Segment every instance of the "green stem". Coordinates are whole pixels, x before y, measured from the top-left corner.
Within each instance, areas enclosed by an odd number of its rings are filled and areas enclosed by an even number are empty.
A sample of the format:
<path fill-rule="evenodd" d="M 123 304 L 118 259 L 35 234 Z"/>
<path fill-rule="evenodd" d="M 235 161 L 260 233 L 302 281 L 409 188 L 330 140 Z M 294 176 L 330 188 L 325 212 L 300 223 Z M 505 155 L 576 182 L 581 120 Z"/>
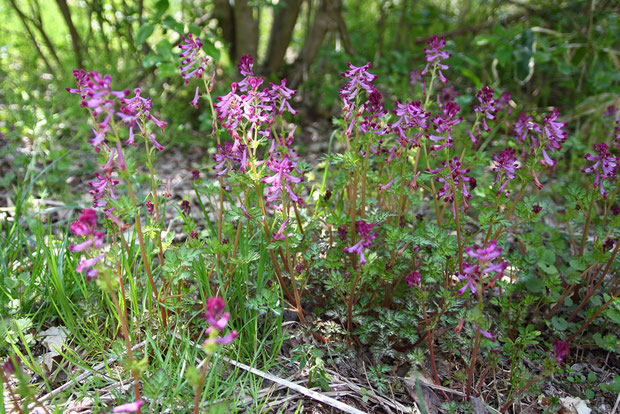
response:
<path fill-rule="evenodd" d="M 591 219 L 591 214 L 595 199 L 595 198 L 594 194 L 591 194 L 591 199 L 588 210 L 585 226 L 583 232 L 579 253 L 580 256 L 583 256 L 586 241 L 589 227 Z"/>
<path fill-rule="evenodd" d="M 200 399 L 204 385 L 205 380 L 209 362 L 210 356 L 208 353 L 201 368 L 201 372 L 199 382 L 196 387 L 195 391 L 195 395 L 194 404 L 193 414 L 198 414 L 199 412 Z"/>

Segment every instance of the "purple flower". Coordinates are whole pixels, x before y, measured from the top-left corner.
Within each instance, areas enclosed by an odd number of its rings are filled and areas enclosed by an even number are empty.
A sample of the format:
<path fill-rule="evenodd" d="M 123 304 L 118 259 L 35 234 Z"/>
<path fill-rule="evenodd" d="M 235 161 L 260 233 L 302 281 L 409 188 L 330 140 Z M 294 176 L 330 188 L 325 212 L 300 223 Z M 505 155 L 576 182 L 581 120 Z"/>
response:
<path fill-rule="evenodd" d="M 478 113 L 482 116 L 482 121 L 483 129 L 488 132 L 490 129 L 487 124 L 487 119 L 492 120 L 496 119 L 495 113 L 498 111 L 496 107 L 496 101 L 497 100 L 493 99 L 494 90 L 488 86 L 484 86 L 476 95 L 477 98 L 480 104 L 479 106 L 474 106 L 474 111 Z"/>
<path fill-rule="evenodd" d="M 110 86 L 111 82 L 111 75 L 102 76 L 97 72 L 91 72 L 85 73 L 83 69 L 73 71 L 77 84 L 77 88 L 67 88 L 68 93 L 79 94 L 82 99 L 81 106 L 88 108 L 97 124 L 97 128 L 93 129 L 94 136 L 89 141 L 96 151 L 100 152 L 100 147 L 104 142 L 106 133 L 108 132 L 110 122 L 113 116 L 116 100 L 124 98 L 129 94 L 129 90 L 121 91 L 113 91 Z"/>
<path fill-rule="evenodd" d="M 465 251 L 469 257 L 476 260 L 476 264 L 462 262 L 462 273 L 457 274 L 460 281 L 466 281 L 466 284 L 458 290 L 458 294 L 462 295 L 468 288 L 473 294 L 477 293 L 477 284 L 485 277 L 492 273 L 496 273 L 488 282 L 487 287 L 492 287 L 496 281 L 502 277 L 505 270 L 509 265 L 509 262 L 491 263 L 501 255 L 502 248 L 497 246 L 497 241 L 493 240 L 485 247 L 466 248 Z"/>
<path fill-rule="evenodd" d="M 266 92 L 274 103 L 275 103 L 274 107 L 278 106 L 277 107 L 277 114 L 282 115 L 285 109 L 290 113 L 294 115 L 298 112 L 292 108 L 289 102 L 293 97 L 295 95 L 296 91 L 286 87 L 286 79 L 282 79 L 280 85 L 277 85 L 273 83 L 270 83 L 270 88 L 266 90 Z"/>
<path fill-rule="evenodd" d="M 145 98 L 140 95 L 140 89 L 134 89 L 135 96 L 131 98 L 121 100 L 122 106 L 117 114 L 122 121 L 129 126 L 129 138 L 125 143 L 131 145 L 136 145 L 134 141 L 134 132 L 133 128 L 137 125 L 144 137 L 147 133 L 146 121 L 151 121 L 163 131 L 168 123 L 161 121 L 151 114 L 152 102 L 152 98 Z M 160 151 L 164 149 L 155 139 L 154 135 L 148 133 L 148 137 L 156 148 Z"/>
<path fill-rule="evenodd" d="M 7 374 L 13 374 L 19 366 L 21 363 L 21 358 L 16 355 L 12 357 L 10 355 L 5 362 L 2 365 L 1 369 Z"/>
<path fill-rule="evenodd" d="M 601 195 L 605 198 L 607 198 L 607 194 L 605 191 L 603 183 L 604 180 L 609 180 L 611 181 L 616 179 L 616 171 L 618 164 L 618 157 L 614 156 L 609 153 L 609 147 L 606 143 L 594 144 L 595 155 L 588 153 L 583 157 L 587 160 L 593 162 L 592 166 L 582 169 L 581 171 L 587 174 L 595 173 L 594 185 L 595 190 L 597 186 L 599 186 Z"/>
<path fill-rule="evenodd" d="M 418 70 L 416 70 L 410 72 L 410 78 L 409 76 L 411 86 L 415 86 L 416 84 L 420 84 L 425 91 L 426 87 L 426 83 L 424 81 L 422 72 Z"/>
<path fill-rule="evenodd" d="M 464 261 L 462 264 L 463 272 L 457 274 L 458 280 L 467 282 L 457 291 L 458 295 L 463 295 L 469 289 L 473 295 L 477 293 L 477 284 L 479 279 L 481 275 L 479 271 L 479 265 L 473 265 Z"/>
<path fill-rule="evenodd" d="M 93 208 L 102 207 L 106 206 L 107 202 L 106 200 L 101 200 L 108 195 L 111 199 L 118 200 L 113 191 L 113 187 L 117 185 L 120 181 L 113 179 L 111 173 L 105 173 L 102 175 L 96 171 L 95 175 L 97 179 L 95 181 L 89 182 L 90 187 L 93 189 L 89 191 L 93 196 Z"/>
<path fill-rule="evenodd" d="M 190 103 L 190 105 L 194 106 L 197 110 L 198 108 L 198 102 L 200 94 L 199 93 L 199 86 L 197 86 L 195 90 L 195 94 L 193 99 Z"/>
<path fill-rule="evenodd" d="M 496 176 L 494 184 L 500 183 L 500 186 L 498 190 L 497 195 L 503 192 L 507 196 L 509 195 L 509 191 L 504 189 L 510 181 L 516 177 L 516 172 L 520 167 L 515 154 L 515 150 L 511 148 L 507 148 L 499 152 L 499 155 L 493 153 L 494 165 L 492 169 L 496 172 Z"/>
<path fill-rule="evenodd" d="M 204 343 L 208 350 L 215 344 L 221 345 L 230 343 L 237 335 L 237 331 L 232 331 L 228 334 L 222 337 L 219 337 L 219 333 L 227 327 L 229 320 L 231 314 L 224 312 L 225 308 L 225 301 L 220 297 L 212 297 L 207 299 L 205 318 L 209 326 L 205 332 L 209 337 Z"/>
<path fill-rule="evenodd" d="M 192 181 L 198 180 L 200 176 L 200 171 L 198 170 L 193 170 L 192 173 Z"/>
<path fill-rule="evenodd" d="M 84 209 L 79 217 L 77 221 L 73 222 L 70 226 L 70 230 L 77 236 L 81 237 L 93 234 L 97 223 L 97 214 L 95 210 L 91 209 Z"/>
<path fill-rule="evenodd" d="M 245 162 L 247 155 L 247 150 L 245 145 L 239 143 L 239 141 L 235 141 L 235 143 L 226 142 L 222 145 L 217 145 L 218 152 L 217 152 L 212 156 L 216 164 L 212 167 L 216 172 L 216 176 L 221 176 L 226 175 L 230 170 L 235 171 L 238 167 L 243 173 L 245 170 Z"/>
<path fill-rule="evenodd" d="M 389 130 L 385 127 L 382 127 L 379 122 L 388 112 L 384 107 L 382 95 L 379 91 L 375 90 L 369 94 L 368 99 L 364 104 L 363 107 L 364 114 L 363 119 L 360 124 L 360 131 L 364 134 L 370 132 L 376 135 L 384 135 Z M 348 126 L 351 128 L 353 123 Z"/>
<path fill-rule="evenodd" d="M 443 102 L 453 101 L 454 99 L 460 95 L 460 93 L 459 92 L 455 90 L 455 86 L 452 82 L 449 85 L 441 90 L 441 92 L 440 97 L 438 94 L 438 101 L 440 108 L 443 104 Z"/>
<path fill-rule="evenodd" d="M 498 112 L 503 110 L 507 108 L 507 115 L 510 115 L 512 111 L 512 107 L 510 106 L 510 102 L 512 98 L 512 93 L 507 91 L 502 93 L 501 97 L 495 102 L 495 106 Z"/>
<path fill-rule="evenodd" d="M 231 83 L 231 91 L 226 95 L 218 97 L 215 106 L 218 122 L 220 122 L 225 129 L 226 127 L 229 131 L 236 129 L 242 118 L 242 113 L 241 104 L 242 100 L 240 96 L 236 93 L 238 85 L 235 83 Z"/>
<path fill-rule="evenodd" d="M 439 76 L 441 81 L 445 84 L 447 80 L 443 74 L 442 69 L 447 69 L 450 67 L 448 65 L 441 63 L 443 60 L 448 59 L 451 55 L 447 52 L 442 49 L 445 47 L 445 41 L 443 37 L 439 37 L 435 35 L 428 41 L 429 48 L 424 48 L 425 54 L 425 60 L 428 62 L 425 68 L 420 74 L 425 75 L 428 71 L 431 64 L 437 67 Z"/>
<path fill-rule="evenodd" d="M 188 217 L 191 213 L 191 208 L 190 204 L 188 200 L 183 200 L 181 203 L 181 210 L 184 216 Z"/>
<path fill-rule="evenodd" d="M 567 140 L 567 132 L 563 129 L 567 123 L 555 122 L 559 115 L 557 108 L 555 108 L 552 114 L 545 116 L 543 123 L 543 131 L 546 138 L 545 148 L 542 149 L 544 163 L 551 167 L 552 167 L 557 163 L 551 159 L 545 150 L 548 149 L 553 153 L 562 149 L 562 144 Z"/>
<path fill-rule="evenodd" d="M 604 251 L 611 251 L 613 248 L 615 243 L 613 238 L 608 238 L 603 242 L 602 247 Z"/>
<path fill-rule="evenodd" d="M 374 223 L 369 223 L 360 220 L 356 222 L 356 230 L 360 238 L 360 240 L 354 245 L 344 249 L 346 253 L 358 254 L 360 257 L 360 265 L 364 265 L 367 263 L 363 250 L 371 246 L 373 240 L 378 236 L 378 232 L 372 232 L 372 229 L 378 224 Z"/>
<path fill-rule="evenodd" d="M 539 214 L 542 210 L 543 209 L 541 205 L 540 207 L 540 203 L 539 205 L 538 203 L 533 206 L 532 207 L 532 212 L 535 214 Z"/>
<path fill-rule="evenodd" d="M 254 63 L 252 58 L 251 55 L 247 54 L 240 57 L 240 61 L 237 66 L 239 71 L 241 75 L 246 76 L 253 76 L 253 63 Z"/>
<path fill-rule="evenodd" d="M 445 136 L 435 135 L 429 135 L 429 139 L 435 142 L 445 141 L 441 144 L 431 146 L 431 150 L 436 152 L 445 147 L 449 148 L 452 147 L 453 139 L 451 135 L 451 132 L 454 126 L 458 124 L 463 120 L 462 116 L 457 118 L 456 116 L 460 111 L 461 109 L 457 103 L 452 101 L 449 101 L 441 108 L 442 112 L 434 117 L 431 121 L 433 125 L 434 129 L 437 134 L 445 134 Z"/>
<path fill-rule="evenodd" d="M 265 183 L 270 185 L 264 198 L 271 205 L 280 199 L 283 190 L 288 197 L 292 202 L 300 204 L 302 200 L 294 191 L 291 186 L 300 183 L 304 180 L 303 173 L 296 168 L 296 163 L 290 160 L 289 155 L 285 154 L 282 158 L 278 158 L 272 155 L 267 162 L 267 167 L 274 174 L 261 180 Z M 301 177 L 292 176 L 292 172 L 297 172 Z"/>
<path fill-rule="evenodd" d="M 343 243 L 346 243 L 348 237 L 348 233 L 347 226 L 343 224 L 339 226 L 337 232 L 339 237 Z"/>
<path fill-rule="evenodd" d="M 553 343 L 553 347 L 556 361 L 561 362 L 564 360 L 569 353 L 569 344 L 566 342 L 562 340 L 557 340 Z"/>
<path fill-rule="evenodd" d="M 154 210 L 154 205 L 152 201 L 150 200 L 148 200 L 145 204 L 147 211 L 148 214 L 151 215 L 153 214 Z"/>
<path fill-rule="evenodd" d="M 407 100 L 403 103 L 396 101 L 393 113 L 399 119 L 390 125 L 390 129 L 398 134 L 402 146 L 409 147 L 410 144 L 419 145 L 419 141 L 417 139 L 413 139 L 407 136 L 406 132 L 413 128 L 419 128 L 420 130 L 424 130 L 428 127 L 427 120 L 430 114 L 422 110 L 421 105 L 422 105 L 421 101 L 413 101 L 411 102 Z"/>
<path fill-rule="evenodd" d="M 524 145 L 527 140 L 530 149 L 530 153 L 533 153 L 534 149 L 539 146 L 539 138 L 542 133 L 542 131 L 539 125 L 533 122 L 532 116 L 522 113 L 514 125 L 514 132 L 518 145 Z"/>
<path fill-rule="evenodd" d="M 289 218 L 286 218 L 282 224 L 277 232 L 272 237 L 271 241 L 282 241 L 289 237 L 293 236 L 293 233 L 289 233 L 285 235 L 284 232 L 289 221 Z"/>
<path fill-rule="evenodd" d="M 477 327 L 478 332 L 483 336 L 488 339 L 489 339 L 494 342 L 497 340 L 496 336 L 492 333 L 488 331 L 483 330 L 479 327 Z"/>
<path fill-rule="evenodd" d="M 76 252 L 81 252 L 89 250 L 100 249 L 103 245 L 103 233 L 94 230 L 97 225 L 97 211 L 90 209 L 85 209 L 77 220 L 71 223 L 71 232 L 79 237 L 87 237 L 89 238 L 81 243 L 69 245 L 69 250 Z M 76 266 L 75 271 L 79 273 L 86 271 L 86 280 L 89 281 L 97 277 L 97 269 L 92 268 L 106 256 L 100 253 L 100 255 L 84 259 Z"/>
<path fill-rule="evenodd" d="M 113 408 L 113 409 L 112 413 L 117 414 L 123 414 L 137 412 L 139 411 L 143 404 L 143 401 L 139 399 L 134 402 L 129 403 L 117 406 L 118 407 Z"/>
<path fill-rule="evenodd" d="M 543 186 L 541 182 L 540 182 L 534 169 L 532 169 L 531 172 L 533 179 L 533 181 L 535 185 L 539 190 L 543 188 Z"/>
<path fill-rule="evenodd" d="M 416 271 L 412 271 L 407 275 L 405 279 L 406 283 L 410 286 L 418 286 L 418 288 L 421 284 L 421 273 Z"/>
<path fill-rule="evenodd" d="M 437 194 L 437 199 L 443 198 L 445 203 L 446 202 L 452 203 L 453 215 L 456 214 L 454 203 L 454 193 L 453 188 L 462 190 L 462 203 L 465 210 L 467 210 L 469 206 L 467 202 L 471 197 L 471 195 L 468 191 L 467 186 L 468 183 L 471 190 L 476 187 L 476 180 L 472 177 L 465 176 L 471 169 L 458 169 L 462 166 L 457 156 L 450 160 L 447 165 L 445 161 L 442 168 L 432 170 L 428 169 L 425 171 L 434 174 L 444 171 L 444 175 L 437 176 L 436 180 L 444 184 Z"/>
<path fill-rule="evenodd" d="M 97 276 L 98 271 L 92 267 L 102 260 L 106 256 L 103 254 L 98 254 L 100 255 L 87 259 L 83 259 L 80 263 L 76 268 L 76 273 L 81 273 L 86 269 L 86 280 L 89 281 L 93 279 Z"/>
<path fill-rule="evenodd" d="M 84 69 L 74 69 L 73 74 L 76 81 L 77 88 L 66 88 L 66 91 L 72 94 L 79 94 L 82 99 L 86 99 L 88 93 L 90 89 L 89 86 L 89 77 L 86 73 Z"/>
<path fill-rule="evenodd" d="M 362 66 L 358 67 L 354 66 L 351 62 L 348 62 L 349 69 L 340 74 L 350 80 L 340 89 L 340 97 L 344 100 L 352 101 L 358 94 L 361 90 L 365 90 L 369 94 L 373 92 L 375 88 L 372 82 L 376 80 L 377 75 L 369 73 L 368 70 L 372 64 L 369 62 Z"/>
<path fill-rule="evenodd" d="M 489 262 L 500 256 L 502 251 L 502 247 L 497 247 L 497 240 L 492 240 L 486 248 L 474 247 L 473 249 L 469 247 L 465 249 L 465 252 L 472 258 L 476 259 L 480 262 Z"/>
<path fill-rule="evenodd" d="M 188 33 L 186 36 L 182 36 L 182 43 L 178 46 L 183 51 L 178 55 L 182 59 L 180 68 L 181 74 L 186 84 L 188 83 L 191 78 L 202 78 L 207 62 L 208 62 L 206 58 L 196 56 L 202 48 L 203 44 L 198 37 L 194 38 L 192 34 Z"/>
<path fill-rule="evenodd" d="M 392 188 L 391 187 L 395 180 L 395 178 L 391 180 L 387 183 L 387 184 L 379 186 L 379 193 L 381 193 L 386 190 L 390 188 Z"/>
<path fill-rule="evenodd" d="M 349 69 L 341 74 L 341 76 L 348 78 L 348 82 L 340 89 L 340 96 L 344 104 L 343 109 L 345 121 L 350 122 L 346 132 L 347 136 L 350 136 L 357 117 L 362 114 L 360 110 L 356 105 L 356 99 L 359 95 L 361 91 L 366 91 L 368 95 L 372 94 L 376 89 L 372 83 L 378 76 L 367 71 L 371 64 L 370 62 L 362 66 L 357 67 L 348 62 Z"/>

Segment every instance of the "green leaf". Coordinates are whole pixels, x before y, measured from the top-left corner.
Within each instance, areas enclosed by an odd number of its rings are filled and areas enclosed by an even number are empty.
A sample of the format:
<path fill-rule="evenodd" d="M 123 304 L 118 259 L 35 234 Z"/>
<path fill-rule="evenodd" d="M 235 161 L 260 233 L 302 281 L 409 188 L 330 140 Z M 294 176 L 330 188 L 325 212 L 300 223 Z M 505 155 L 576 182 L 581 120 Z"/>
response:
<path fill-rule="evenodd" d="M 162 23 L 163 26 L 170 29 L 175 31 L 181 34 L 184 34 L 185 30 L 184 31 L 184 26 L 183 24 L 176 21 L 172 16 L 168 15 L 164 20 Z"/>
<path fill-rule="evenodd" d="M 155 7 L 156 13 L 154 17 L 154 21 L 158 21 L 168 9 L 169 7 L 169 0 L 157 0 L 154 7 Z"/>
<path fill-rule="evenodd" d="M 482 87 L 482 83 L 479 77 L 471 71 L 465 67 L 461 67 L 460 70 L 463 75 L 468 78 L 474 82 L 476 89 L 480 89 Z"/>
<path fill-rule="evenodd" d="M 157 67 L 157 74 L 160 78 L 164 78 L 171 77 L 177 74 L 178 73 L 178 69 L 176 65 L 172 63 L 164 63 Z"/>
<path fill-rule="evenodd" d="M 542 279 L 537 277 L 533 277 L 525 281 L 525 285 L 528 290 L 533 293 L 537 293 L 541 292 L 544 286 L 544 283 Z"/>
<path fill-rule="evenodd" d="M 581 271 L 585 270 L 586 266 L 585 265 L 582 261 L 577 258 L 575 259 L 573 259 L 569 260 L 569 264 L 571 267 L 572 268 L 576 270 Z"/>
<path fill-rule="evenodd" d="M 151 23 L 146 23 L 139 28 L 136 35 L 136 43 L 139 45 L 143 44 L 153 33 L 155 28 L 154 25 L 150 24 Z"/>
<path fill-rule="evenodd" d="M 563 331 L 567 329 L 568 326 L 568 322 L 563 318 L 557 317 L 553 317 L 551 321 L 553 327 L 559 331 Z"/>
<path fill-rule="evenodd" d="M 166 59 L 170 60 L 174 58 L 174 55 L 172 51 L 173 45 L 166 39 L 162 39 L 161 41 L 157 43 L 156 48 L 157 51 L 160 56 Z"/>
<path fill-rule="evenodd" d="M 160 56 L 154 54 L 150 54 L 146 56 L 145 56 L 142 62 L 143 67 L 145 68 L 149 68 L 155 66 L 156 64 L 161 62 L 161 60 Z"/>
<path fill-rule="evenodd" d="M 545 272 L 546 273 L 551 275 L 556 274 L 559 272 L 555 266 L 556 265 L 544 263 L 539 263 L 539 268 Z"/>
<path fill-rule="evenodd" d="M 218 62 L 220 58 L 220 52 L 210 40 L 204 38 L 203 43 L 203 50 L 211 57 L 212 57 L 215 62 Z"/>

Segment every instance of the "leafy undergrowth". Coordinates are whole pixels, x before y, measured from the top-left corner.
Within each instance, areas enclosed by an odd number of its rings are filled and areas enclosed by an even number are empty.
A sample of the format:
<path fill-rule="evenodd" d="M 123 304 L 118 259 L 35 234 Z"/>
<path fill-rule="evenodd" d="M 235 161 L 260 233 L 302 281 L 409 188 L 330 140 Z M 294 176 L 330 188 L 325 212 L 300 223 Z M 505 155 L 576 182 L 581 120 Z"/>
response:
<path fill-rule="evenodd" d="M 180 43 L 181 74 L 195 94 L 190 104 L 211 111 L 216 148 L 211 161 L 183 177 L 183 186 L 170 185 L 175 169 L 162 174 L 155 155 L 164 150 L 166 122 L 156 117 L 156 104 L 139 90 L 115 91 L 113 79 L 95 72 L 74 71 L 76 86 L 67 90 L 90 116 L 94 162 L 83 167 L 95 179 L 82 189 L 78 205 L 92 202 L 92 208 L 79 209 L 66 204 L 41 209 L 43 197 L 33 198 L 32 185 L 57 164 L 85 161 L 78 151 L 67 152 L 38 173 L 32 163 L 4 211 L 0 292 L 3 301 L 4 405 L 25 413 L 28 406 L 47 411 L 182 412 L 274 411 L 331 410 L 331 397 L 365 412 L 485 412 L 558 411 L 572 402 L 603 411 L 612 409 L 620 388 L 618 327 L 620 323 L 617 180 L 619 113 L 611 100 L 591 115 L 589 135 L 562 121 L 556 108 L 522 108 L 509 94 L 484 86 L 470 100 L 460 99 L 450 81 L 450 57 L 443 38 L 433 37 L 425 50 L 426 61 L 412 74 L 408 100 L 383 99 L 381 81 L 364 66 L 348 65 L 340 92 L 344 112 L 329 135 L 329 152 L 312 164 L 296 151 L 293 96 L 285 81 L 270 84 L 254 74 L 252 57 L 244 56 L 238 66 L 242 77 L 225 96 L 214 98 L 215 62 L 203 53 L 201 41 L 189 34 Z M 323 394 L 320 398 L 300 391 L 266 373 Z"/>

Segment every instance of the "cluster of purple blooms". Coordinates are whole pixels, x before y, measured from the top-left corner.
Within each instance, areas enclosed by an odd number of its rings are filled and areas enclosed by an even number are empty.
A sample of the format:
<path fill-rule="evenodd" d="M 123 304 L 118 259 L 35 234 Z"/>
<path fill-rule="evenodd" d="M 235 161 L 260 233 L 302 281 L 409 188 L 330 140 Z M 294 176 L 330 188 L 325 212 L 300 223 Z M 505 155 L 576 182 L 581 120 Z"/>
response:
<path fill-rule="evenodd" d="M 151 114 L 152 99 L 140 96 L 140 89 L 134 89 L 135 96 L 131 98 L 125 98 L 121 99 L 121 104 L 120 111 L 116 113 L 120 119 L 129 127 L 129 138 L 124 144 L 136 146 L 134 138 L 134 126 L 138 126 L 142 135 L 147 136 L 157 150 L 161 151 L 165 148 L 157 142 L 154 135 L 148 133 L 147 128 L 146 121 L 151 121 L 163 131 L 168 123 L 158 120 L 155 116 Z"/>
<path fill-rule="evenodd" d="M 529 146 L 530 154 L 534 154 L 539 147 L 543 157 L 542 164 L 551 167 L 555 166 L 556 162 L 552 160 L 547 150 L 553 153 L 562 149 L 562 144 L 567 140 L 567 132 L 563 129 L 567 123 L 557 122 L 559 114 L 556 108 L 552 113 L 545 116 L 542 127 L 534 122 L 532 116 L 522 113 L 514 125 L 514 133 L 518 144 L 524 146 L 526 142 Z"/>
<path fill-rule="evenodd" d="M 219 336 L 222 331 L 227 328 L 231 313 L 225 312 L 225 301 L 220 297 L 212 297 L 207 299 L 206 304 L 206 312 L 204 316 L 209 326 L 204 333 L 209 337 L 205 340 L 204 345 L 208 352 L 213 352 L 220 345 L 230 344 L 238 335 L 237 331 L 235 330 L 230 331 L 227 335 Z"/>
<path fill-rule="evenodd" d="M 134 129 L 137 125 L 141 134 L 149 139 L 155 147 L 160 151 L 164 149 L 156 140 L 154 134 L 148 132 L 148 122 L 152 122 L 163 131 L 167 124 L 154 116 L 151 112 L 152 100 L 141 96 L 140 89 L 135 89 L 135 97 L 129 98 L 130 90 L 115 91 L 111 89 L 111 75 L 102 76 L 97 72 L 86 72 L 81 69 L 72 71 L 78 87 L 66 89 L 69 93 L 77 94 L 82 98 L 81 106 L 86 107 L 91 113 L 95 122 L 94 137 L 89 141 L 97 153 L 103 149 L 107 157 L 106 163 L 101 166 L 101 172 L 95 172 L 96 180 L 89 183 L 93 200 L 93 208 L 104 208 L 108 207 L 109 200 L 117 200 L 113 189 L 119 182 L 115 175 L 118 170 L 125 171 L 126 167 L 122 148 L 118 140 L 112 149 L 106 142 L 106 135 L 118 136 L 113 122 L 115 116 L 128 126 L 128 139 L 125 144 L 135 146 Z M 105 217 L 111 220 L 121 228 L 125 227 L 121 220 L 113 214 L 114 207 L 105 209 Z M 115 111 L 118 103 L 119 110 Z"/>
<path fill-rule="evenodd" d="M 381 110 L 382 106 L 381 101 L 382 97 L 380 93 L 378 95 L 374 92 L 378 92 L 372 82 L 377 79 L 377 75 L 367 72 L 371 65 L 371 62 L 359 67 L 354 66 L 351 62 L 348 62 L 349 69 L 340 74 L 349 80 L 340 88 L 340 97 L 343 102 L 343 106 L 344 120 L 349 123 L 346 132 L 346 136 L 350 137 L 358 117 L 364 112 L 364 106 L 368 109 L 375 110 L 376 116 L 370 118 L 370 120 L 380 118 L 386 114 Z M 361 94 L 364 90 L 370 98 L 371 94 L 374 102 L 370 102 L 366 105 L 360 105 L 357 103 L 362 99 Z"/>
<path fill-rule="evenodd" d="M 443 50 L 446 44 L 443 37 L 433 36 L 428 43 L 429 48 L 424 48 L 427 64 L 425 68 L 421 73 L 421 75 L 425 75 L 431 67 L 431 65 L 436 66 L 441 82 L 445 84 L 447 80 L 443 74 L 442 70 L 450 69 L 448 65 L 441 62 L 447 59 L 451 56 L 447 51 Z"/>
<path fill-rule="evenodd" d="M 595 190 L 598 185 L 601 194 L 604 198 L 608 198 L 603 184 L 604 180 L 615 181 L 616 177 L 616 171 L 618 166 L 619 158 L 609 153 L 609 146 L 605 143 L 594 144 L 595 155 L 588 153 L 583 157 L 594 164 L 581 170 L 583 172 L 588 174 L 595 173 L 594 185 Z"/>
<path fill-rule="evenodd" d="M 215 107 L 218 122 L 227 129 L 234 142 L 226 142 L 218 146 L 218 151 L 214 156 L 216 175 L 222 176 L 231 171 L 246 171 L 249 155 L 248 148 L 252 146 L 255 134 L 272 139 L 266 163 L 269 174 L 261 180 L 269 185 L 265 197 L 268 205 L 278 209 L 283 193 L 292 202 L 300 204 L 303 202 L 293 187 L 304 181 L 304 174 L 298 167 L 297 155 L 292 147 L 294 129 L 285 137 L 271 137 L 271 130 L 277 118 L 285 112 L 296 114 L 290 103 L 296 92 L 286 86 L 286 80 L 282 80 L 279 84 L 270 83 L 270 86 L 261 90 L 263 79 L 254 75 L 252 58 L 248 55 L 243 55 L 238 66 L 239 72 L 244 78 L 238 83 L 231 83 L 231 92 L 218 98 Z"/>
<path fill-rule="evenodd" d="M 508 196 L 510 192 L 505 189 L 508 183 L 516 177 L 516 172 L 520 167 L 515 154 L 515 150 L 512 148 L 506 148 L 498 154 L 493 153 L 494 165 L 492 169 L 497 173 L 493 184 L 501 183 L 496 195 L 503 193 Z"/>
<path fill-rule="evenodd" d="M 508 261 L 495 264 L 491 263 L 501 255 L 502 248 L 497 246 L 497 241 L 493 240 L 485 247 L 466 248 L 465 251 L 470 258 L 476 261 L 472 263 L 466 262 L 462 263 L 463 272 L 457 274 L 458 280 L 467 282 L 458 290 L 458 295 L 462 295 L 469 289 L 473 294 L 477 294 L 480 283 L 483 283 L 483 278 L 493 273 L 495 274 L 488 282 L 487 287 L 492 287 L 496 281 L 502 277 L 505 270 L 509 265 Z M 485 287 L 480 285 L 483 289 Z"/>
<path fill-rule="evenodd" d="M 360 265 L 364 265 L 367 263 L 366 258 L 364 254 L 364 250 L 370 247 L 374 239 L 378 236 L 377 231 L 373 232 L 373 228 L 378 224 L 374 223 L 368 223 L 365 221 L 360 220 L 355 223 L 356 231 L 360 239 L 357 243 L 343 250 L 347 253 L 355 254 L 359 255 L 360 261 Z"/>
<path fill-rule="evenodd" d="M 125 98 L 130 94 L 129 90 L 119 91 L 113 91 L 111 88 L 111 75 L 102 76 L 97 72 L 90 72 L 86 73 L 83 69 L 75 70 L 73 73 L 78 88 L 65 88 L 70 93 L 75 94 L 79 94 L 82 100 L 81 106 L 88 108 L 92 115 L 96 123 L 96 128 L 93 128 L 94 137 L 88 140 L 98 153 L 102 145 L 105 145 L 105 135 L 109 132 L 110 124 L 114 114 L 116 104 L 116 100 Z"/>
<path fill-rule="evenodd" d="M 81 260 L 76 268 L 76 272 L 80 273 L 85 272 L 85 277 L 88 282 L 97 277 L 98 271 L 94 266 L 106 256 L 103 253 L 97 254 L 103 246 L 103 240 L 104 234 L 95 230 L 97 223 L 97 213 L 92 209 L 83 209 L 77 221 L 71 222 L 70 229 L 75 236 L 85 238 L 81 243 L 69 245 L 69 250 L 75 252 L 85 252 L 89 257 Z"/>
<path fill-rule="evenodd" d="M 453 127 L 462 122 L 463 118 L 462 116 L 457 117 L 461 109 L 457 103 L 453 101 L 449 101 L 440 107 L 441 112 L 434 117 L 431 121 L 434 129 L 437 135 L 431 134 L 427 137 L 432 141 L 436 143 L 430 147 L 431 151 L 436 152 L 444 148 L 451 148 L 454 142 L 451 134 Z"/>
<path fill-rule="evenodd" d="M 438 176 L 436 180 L 443 183 L 443 187 L 437 192 L 437 200 L 443 198 L 444 202 L 452 204 L 453 215 L 456 215 L 454 199 L 455 195 L 453 190 L 461 188 L 462 192 L 462 203 L 465 210 L 469 208 L 468 201 L 471 197 L 467 187 L 473 190 L 477 184 L 475 178 L 466 175 L 470 170 L 469 168 L 461 169 L 461 163 L 457 156 L 447 162 L 444 161 L 442 167 L 437 169 L 427 169 L 426 171 L 432 174 L 438 174 L 442 171 L 443 175 Z"/>

